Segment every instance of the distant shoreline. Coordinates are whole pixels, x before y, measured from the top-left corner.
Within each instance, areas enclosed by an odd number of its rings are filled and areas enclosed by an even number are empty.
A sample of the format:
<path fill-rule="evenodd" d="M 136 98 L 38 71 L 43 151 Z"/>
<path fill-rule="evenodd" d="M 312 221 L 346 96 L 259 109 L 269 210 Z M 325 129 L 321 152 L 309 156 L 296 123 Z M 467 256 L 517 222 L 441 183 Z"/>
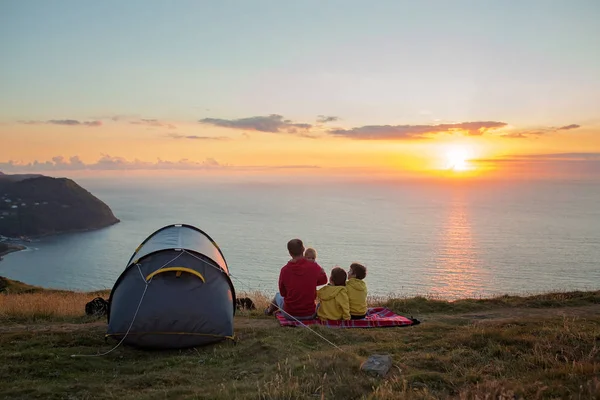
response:
<path fill-rule="evenodd" d="M 22 245 L 10 244 L 6 244 L 7 248 L 4 250 L 0 251 L 0 261 L 2 261 L 3 257 L 11 253 L 21 251 L 27 249 L 27 247 Z"/>
<path fill-rule="evenodd" d="M 115 225 L 121 222 L 118 218 L 116 222 L 100 227 L 96 228 L 90 228 L 80 229 L 58 232 L 51 233 L 39 235 L 27 236 L 27 239 L 37 239 L 68 234 L 72 234 L 90 232 L 99 230 L 107 228 Z M 26 250 L 27 246 L 23 245 L 4 242 L 0 242 L 0 244 L 4 244 L 7 248 L 3 250 L 0 250 L 0 261 L 2 261 L 3 257 L 11 253 Z M 14 241 L 20 241 L 17 239 L 12 238 Z"/>
<path fill-rule="evenodd" d="M 122 221 L 119 219 L 109 224 L 97 227 L 68 230 L 55 232 L 46 233 L 42 234 L 30 235 L 24 236 L 28 239 L 39 239 L 56 236 L 70 234 L 83 233 L 101 230 L 115 225 L 120 223 Z M 17 241 L 21 241 L 20 239 L 12 238 L 12 240 Z"/>

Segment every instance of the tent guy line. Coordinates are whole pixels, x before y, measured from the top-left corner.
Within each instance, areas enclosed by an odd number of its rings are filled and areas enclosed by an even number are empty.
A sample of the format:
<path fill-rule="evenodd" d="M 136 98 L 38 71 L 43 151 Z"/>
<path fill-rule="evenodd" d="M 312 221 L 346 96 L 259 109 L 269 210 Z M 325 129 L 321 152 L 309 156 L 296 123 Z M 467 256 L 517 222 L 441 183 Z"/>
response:
<path fill-rule="evenodd" d="M 310 331 L 322 339 L 335 348 L 343 352 L 345 352 L 344 350 L 317 332 L 311 329 L 300 320 L 297 319 L 293 316 L 289 315 L 291 318 Z M 249 286 L 244 283 L 240 278 L 229 273 L 229 277 L 233 278 L 243 286 L 251 293 Z M 180 249 L 185 253 L 186 253 L 201 261 L 203 260 L 192 253 L 187 252 L 185 249 Z M 273 306 L 279 307 L 274 302 L 270 301 L 270 304 L 275 305 Z M 211 267 L 219 270 L 219 272 L 223 272 L 221 270 L 211 265 Z"/>
<path fill-rule="evenodd" d="M 303 327 L 308 329 L 308 330 L 316 335 L 335 348 L 343 352 L 345 352 L 346 351 L 320 334 L 312 329 L 307 325 L 302 322 L 303 321 L 296 319 L 293 315 L 289 315 L 293 320 L 297 322 Z M 238 278 L 235 276 L 230 274 L 230 276 L 240 283 L 247 289 L 249 289 L 249 287 Z M 270 304 L 275 305 L 273 306 L 277 307 L 279 306 L 272 301 L 270 301 Z"/>
<path fill-rule="evenodd" d="M 104 353 L 87 355 L 79 355 L 75 354 L 71 355 L 72 358 L 83 357 L 94 357 L 105 356 L 109 354 L 120 346 L 123 342 L 129 333 L 134 323 L 142 303 L 147 291 L 149 285 L 153 278 L 147 281 L 144 277 L 143 273 L 141 272 L 140 265 L 136 264 L 141 277 L 145 283 L 145 287 L 139 302 L 131 323 L 126 333 L 122 339 L 111 349 Z M 180 257 L 184 253 L 181 253 L 160 268 L 163 268 Z"/>
<path fill-rule="evenodd" d="M 159 229 L 146 238 L 136 249 L 112 288 L 108 302 L 107 319 L 108 324 L 106 338 L 111 337 L 118 341 L 117 345 L 106 352 L 88 356 L 95 357 L 109 354 L 122 344 L 129 344 L 136 347 L 168 349 L 194 347 L 227 339 L 236 340 L 234 331 L 235 289 L 231 279 L 235 278 L 242 286 L 248 287 L 242 280 L 231 275 L 222 251 L 209 235 L 196 227 L 184 224 L 173 224 Z M 299 320 L 292 318 L 300 326 L 306 328 L 334 348 L 346 352 L 340 347 Z M 87 355 L 73 355 L 73 357 L 84 357 Z M 132 275 L 140 275 L 142 282 L 137 277 Z M 140 296 L 136 308 L 136 298 Z"/>

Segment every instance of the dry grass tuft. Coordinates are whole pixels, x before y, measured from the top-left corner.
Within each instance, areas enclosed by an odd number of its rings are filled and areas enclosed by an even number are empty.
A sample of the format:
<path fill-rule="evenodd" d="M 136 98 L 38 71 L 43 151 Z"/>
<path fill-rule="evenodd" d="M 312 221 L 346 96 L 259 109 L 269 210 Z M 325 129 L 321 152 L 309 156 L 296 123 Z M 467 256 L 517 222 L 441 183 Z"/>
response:
<path fill-rule="evenodd" d="M 83 317 L 85 314 L 85 304 L 102 293 L 87 293 L 51 291 L 43 292 L 26 293 L 5 295 L 0 295 L 0 320 L 18 320 L 29 321 L 34 320 L 47 319 Z M 108 293 L 104 296 L 107 297 Z"/>
<path fill-rule="evenodd" d="M 271 302 L 273 300 L 262 292 L 258 291 L 253 291 L 251 292 L 236 292 L 236 298 L 242 298 L 247 297 L 251 299 L 255 303 L 256 309 L 262 312 Z"/>

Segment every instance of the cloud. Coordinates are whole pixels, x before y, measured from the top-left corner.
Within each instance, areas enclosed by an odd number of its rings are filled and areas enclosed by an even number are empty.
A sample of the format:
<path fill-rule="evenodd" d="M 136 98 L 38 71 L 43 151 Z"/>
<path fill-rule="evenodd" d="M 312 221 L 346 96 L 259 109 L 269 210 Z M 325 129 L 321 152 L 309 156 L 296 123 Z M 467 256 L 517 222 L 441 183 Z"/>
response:
<path fill-rule="evenodd" d="M 201 140 L 213 140 L 217 141 L 230 140 L 230 138 L 229 137 L 221 136 L 208 136 L 188 135 L 184 135 L 172 133 L 167 135 L 168 136 L 174 139 L 180 139 Z"/>
<path fill-rule="evenodd" d="M 139 119 L 134 121 L 130 121 L 131 124 L 139 125 L 143 125 L 153 127 L 163 127 L 171 129 L 177 129 L 177 127 L 173 124 L 155 119 Z"/>
<path fill-rule="evenodd" d="M 557 153 L 535 154 L 515 155 L 507 156 L 496 159 L 489 159 L 489 161 L 497 161 L 499 160 L 512 162 L 515 161 L 600 161 L 600 152 L 571 152 L 569 153 Z"/>
<path fill-rule="evenodd" d="M 321 167 L 314 165 L 286 165 L 264 166 L 235 166 L 221 163 L 212 157 L 209 157 L 202 161 L 195 161 L 184 158 L 178 161 L 167 161 L 159 159 L 155 162 L 151 162 L 135 159 L 130 161 L 125 158 L 107 155 L 104 155 L 94 163 L 85 163 L 77 156 L 67 158 L 60 156 L 55 156 L 51 160 L 43 162 L 36 161 L 28 163 L 22 163 L 11 160 L 4 162 L 0 162 L 0 171 L 11 173 L 57 171 L 81 171 L 85 170 L 94 171 L 108 171 L 115 170 L 124 171 L 147 170 L 233 170 L 254 171 L 288 169 L 313 169 Z"/>
<path fill-rule="evenodd" d="M 580 125 L 575 124 L 571 124 L 571 125 L 562 126 L 562 127 L 555 129 L 558 130 L 570 130 L 580 128 Z"/>
<path fill-rule="evenodd" d="M 336 129 L 328 131 L 332 135 L 345 137 L 362 140 L 400 140 L 421 139 L 426 138 L 428 134 L 451 133 L 457 131 L 465 131 L 470 136 L 480 136 L 491 130 L 505 127 L 507 124 L 503 122 L 487 121 L 479 121 L 477 122 L 467 122 L 452 124 L 424 125 L 371 125 L 348 129 Z"/>
<path fill-rule="evenodd" d="M 509 133 L 501 135 L 501 137 L 505 138 L 514 139 L 524 139 L 529 138 L 533 136 L 540 136 L 554 133 L 560 131 L 572 130 L 575 129 L 580 128 L 580 125 L 575 124 L 571 124 L 557 128 L 553 127 L 549 127 L 530 130 L 516 131 Z"/>
<path fill-rule="evenodd" d="M 317 115 L 317 123 L 323 124 L 325 123 L 338 121 L 340 117 L 334 116 Z"/>
<path fill-rule="evenodd" d="M 518 132 L 514 132 L 516 133 L 513 133 L 501 135 L 501 137 L 505 138 L 518 139 L 522 139 L 530 137 L 526 135 L 526 134 Z"/>
<path fill-rule="evenodd" d="M 95 127 L 102 126 L 102 122 L 98 120 L 90 121 L 81 121 L 69 119 L 64 119 L 66 120 L 50 120 L 46 123 L 58 125 L 74 126 L 78 126 L 82 125 L 86 126 Z"/>
<path fill-rule="evenodd" d="M 500 136 L 504 138 L 515 139 L 524 139 L 529 138 L 533 136 L 540 136 L 544 135 L 550 131 L 536 130 L 531 130 L 529 131 L 520 131 L 504 134 Z"/>
<path fill-rule="evenodd" d="M 98 120 L 86 121 L 82 121 L 71 119 L 53 119 L 46 121 L 37 121 L 33 120 L 25 121 L 19 121 L 19 123 L 24 124 L 30 125 L 43 124 L 47 124 L 67 126 L 80 126 L 97 127 L 102 126 L 102 121 Z"/>
<path fill-rule="evenodd" d="M 286 133 L 295 134 L 308 131 L 312 128 L 312 124 L 302 123 L 294 123 L 290 120 L 286 120 L 283 116 L 276 114 L 272 114 L 268 116 L 259 116 L 227 120 L 229 119 L 206 118 L 199 121 L 201 123 L 221 127 L 272 133 Z"/>
<path fill-rule="evenodd" d="M 469 162 L 482 167 L 490 167 L 502 171 L 500 176 L 540 178 L 549 179 L 590 179 L 597 180 L 600 176 L 600 153 L 596 152 L 583 152 L 579 153 L 528 154 L 522 155 L 510 155 L 496 158 L 472 160 Z"/>
<path fill-rule="evenodd" d="M 93 119 L 110 121 L 117 122 L 127 122 L 134 125 L 142 125 L 150 127 L 162 127 L 172 129 L 177 129 L 177 126 L 173 123 L 157 119 L 143 118 L 138 114 L 116 114 L 112 115 L 104 115 Z"/>
<path fill-rule="evenodd" d="M 82 170 L 176 170 L 211 169 L 225 167 L 228 165 L 222 165 L 213 158 L 208 158 L 201 162 L 193 161 L 186 159 L 182 159 L 178 161 L 166 161 L 159 159 L 155 162 L 142 161 L 137 159 L 130 161 L 122 157 L 116 157 L 108 155 L 103 155 L 99 160 L 93 163 L 85 164 L 78 156 L 74 156 L 67 159 L 61 156 L 55 156 L 49 161 L 42 162 L 36 161 L 28 163 L 19 163 L 11 160 L 7 162 L 0 162 L 0 170 L 12 172 L 55 171 Z"/>

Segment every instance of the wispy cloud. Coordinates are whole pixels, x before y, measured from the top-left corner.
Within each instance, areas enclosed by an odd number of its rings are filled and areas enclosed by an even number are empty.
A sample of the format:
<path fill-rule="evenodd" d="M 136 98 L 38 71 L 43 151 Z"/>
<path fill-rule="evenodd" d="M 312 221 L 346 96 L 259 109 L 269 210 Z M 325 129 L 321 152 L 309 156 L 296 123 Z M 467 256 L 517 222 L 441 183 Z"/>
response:
<path fill-rule="evenodd" d="M 555 153 L 535 154 L 511 155 L 495 158 L 472 160 L 476 162 L 521 162 L 525 161 L 529 162 L 546 161 L 600 161 L 600 152 L 571 152 L 569 153 Z"/>
<path fill-rule="evenodd" d="M 143 118 L 138 114 L 116 114 L 112 115 L 108 114 L 110 115 L 105 115 L 94 118 L 95 119 L 116 122 L 121 122 L 128 123 L 134 125 L 141 125 L 153 128 L 160 128 L 177 129 L 177 125 L 171 122 L 153 118 Z"/>
<path fill-rule="evenodd" d="M 525 139 L 533 137 L 538 137 L 544 135 L 551 131 L 537 130 L 529 130 L 525 131 L 517 131 L 501 135 L 501 137 L 505 138 L 514 139 Z"/>
<path fill-rule="evenodd" d="M 130 121 L 131 124 L 139 125 L 143 125 L 151 127 L 163 127 L 171 129 L 177 129 L 177 126 L 171 123 L 163 121 L 161 121 L 157 119 L 137 119 L 139 120 Z"/>
<path fill-rule="evenodd" d="M 251 166 L 236 166 L 222 163 L 213 158 L 209 157 L 202 161 L 197 161 L 186 159 L 182 159 L 178 161 L 167 161 L 159 159 L 154 162 L 144 161 L 136 159 L 130 160 L 123 157 L 119 157 L 107 155 L 103 155 L 100 159 L 92 163 L 85 163 L 77 156 L 66 158 L 61 156 L 57 156 L 48 161 L 36 161 L 28 163 L 22 163 L 11 160 L 4 162 L 0 162 L 0 171 L 10 173 L 56 171 L 80 171 L 84 170 L 99 171 L 103 171 L 120 170 L 124 171 L 145 170 L 233 170 L 254 171 L 288 169 L 315 169 L 320 167 L 316 165 L 291 165 Z"/>
<path fill-rule="evenodd" d="M 41 121 L 32 120 L 24 121 L 19 121 L 20 123 L 29 125 L 46 124 L 58 125 L 67 126 L 80 126 L 97 127 L 102 126 L 102 121 L 98 120 L 86 121 L 81 121 L 73 119 L 51 119 L 53 120 Z"/>
<path fill-rule="evenodd" d="M 569 125 L 563 126 L 559 128 L 556 129 L 559 130 L 570 130 L 580 128 L 580 125 L 576 124 L 573 124 Z"/>
<path fill-rule="evenodd" d="M 401 140 L 422 139 L 431 134 L 448 133 L 459 131 L 465 132 L 471 136 L 479 136 L 484 134 L 489 131 L 505 127 L 507 124 L 503 122 L 489 121 L 479 121 L 475 122 L 467 122 L 451 124 L 425 125 L 371 125 L 347 129 L 334 129 L 328 132 L 332 135 L 362 140 Z"/>
<path fill-rule="evenodd" d="M 578 153 L 531 154 L 521 155 L 512 155 L 495 158 L 471 160 L 471 163 L 484 167 L 489 167 L 500 170 L 504 176 L 559 179 L 576 179 L 576 178 L 597 180 L 600 176 L 600 153 L 596 152 L 582 152 Z"/>
<path fill-rule="evenodd" d="M 537 137 L 550 134 L 555 133 L 559 131 L 565 131 L 577 129 L 581 127 L 580 125 L 576 124 L 572 124 L 564 126 L 558 128 L 554 127 L 547 127 L 535 129 L 525 130 L 518 130 L 501 135 L 501 137 L 505 138 L 514 139 L 525 139 L 533 137 Z"/>
<path fill-rule="evenodd" d="M 511 133 L 502 135 L 500 136 L 504 138 L 517 139 L 525 139 L 529 137 L 525 134 L 520 132 L 513 132 L 515 133 Z"/>
<path fill-rule="evenodd" d="M 171 133 L 166 136 L 170 137 L 174 139 L 179 139 L 200 140 L 206 140 L 223 141 L 230 140 L 231 138 L 223 136 L 208 136 L 188 135 L 184 135 L 173 133 Z"/>
<path fill-rule="evenodd" d="M 323 124 L 325 123 L 338 121 L 340 117 L 334 116 L 318 115 L 317 118 L 317 123 Z"/>
<path fill-rule="evenodd" d="M 307 123 L 294 123 L 293 121 L 286 119 L 282 116 L 277 114 L 273 114 L 266 116 L 259 116 L 236 119 L 205 118 L 199 121 L 201 123 L 221 127 L 244 130 L 273 133 L 283 133 L 296 134 L 309 131 L 312 127 L 312 125 Z"/>
<path fill-rule="evenodd" d="M 93 163 L 84 163 L 78 156 L 74 156 L 67 159 L 61 156 L 54 157 L 49 161 L 42 162 L 36 161 L 29 163 L 19 163 L 14 161 L 0 162 L 0 170 L 10 172 L 54 171 L 83 170 L 166 170 L 170 169 L 177 170 L 200 169 L 205 169 L 227 167 L 226 165 L 222 165 L 213 158 L 208 158 L 200 162 L 184 159 L 177 161 L 166 161 L 159 159 L 155 162 L 142 161 L 137 159 L 130 161 L 122 157 L 116 157 L 108 155 L 103 155 L 99 160 Z"/>

